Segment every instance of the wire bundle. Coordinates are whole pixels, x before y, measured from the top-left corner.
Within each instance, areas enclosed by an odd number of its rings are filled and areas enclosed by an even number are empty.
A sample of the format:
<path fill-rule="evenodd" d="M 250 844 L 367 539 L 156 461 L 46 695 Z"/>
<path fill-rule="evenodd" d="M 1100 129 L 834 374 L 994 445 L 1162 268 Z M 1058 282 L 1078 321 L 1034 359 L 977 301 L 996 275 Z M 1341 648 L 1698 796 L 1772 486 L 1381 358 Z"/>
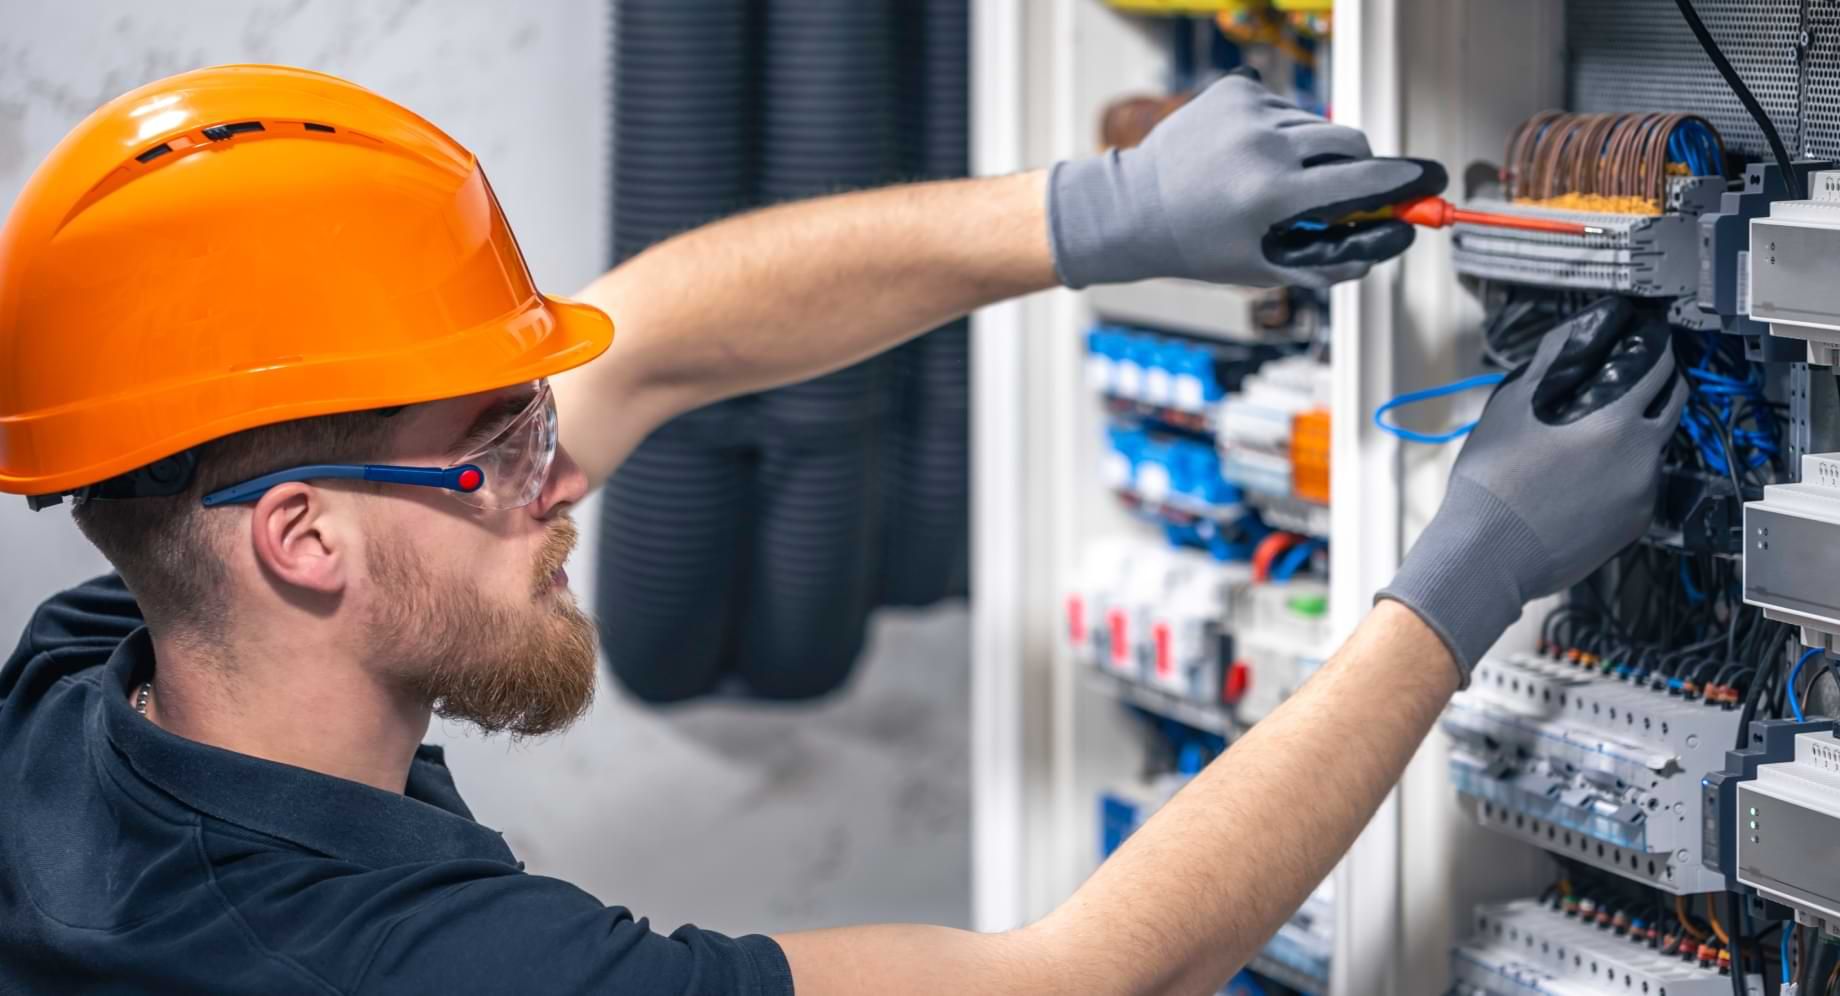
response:
<path fill-rule="evenodd" d="M 1794 627 L 1764 619 L 1760 610 L 1743 604 L 1737 563 L 1729 558 L 1689 555 L 1638 545 L 1575 590 L 1571 602 L 1549 613 L 1542 624 L 1540 650 L 1549 656 L 1663 693 L 1747 712 L 1740 729 L 1761 712 L 1778 717 L 1790 711 L 1779 705 L 1777 693 L 1786 689 L 1780 680 L 1795 633 Z"/>
<path fill-rule="evenodd" d="M 1726 477 L 1740 497 L 1767 483 L 1784 470 L 1780 403 L 1769 400 L 1762 366 L 1747 361 L 1741 339 L 1712 332 L 1676 331 L 1673 344 L 1690 392 L 1678 432 L 1669 445 L 1669 467 Z M 1529 359 L 1545 334 L 1591 302 L 1590 294 L 1489 283 L 1482 288 L 1486 316 L 1482 331 L 1484 355 L 1492 365 L 1510 369 Z"/>
<path fill-rule="evenodd" d="M 1680 430 L 1670 447 L 1670 462 L 1729 477 L 1737 494 L 1743 496 L 1746 483 L 1759 487 L 1768 481 L 1766 466 L 1779 470 L 1782 451 L 1779 406 L 1766 396 L 1762 366 L 1745 361 L 1742 344 L 1737 338 L 1710 332 L 1676 334 L 1674 344 L 1690 389 L 1689 400 L 1682 412 Z"/>
<path fill-rule="evenodd" d="M 1669 176 L 1722 176 L 1725 159 L 1723 141 L 1710 123 L 1697 115 L 1652 113 L 1577 114 L 1545 110 L 1528 119 L 1511 134 L 1507 147 L 1503 179 L 1509 198 L 1526 203 L 1597 212 L 1652 215 L 1662 212 Z"/>
<path fill-rule="evenodd" d="M 1484 354 L 1489 363 L 1503 369 L 1511 369 L 1531 358 L 1545 334 L 1598 299 L 1599 295 L 1591 291 L 1559 290 L 1506 283 L 1486 282 L 1480 288 L 1486 315 L 1482 333 Z"/>

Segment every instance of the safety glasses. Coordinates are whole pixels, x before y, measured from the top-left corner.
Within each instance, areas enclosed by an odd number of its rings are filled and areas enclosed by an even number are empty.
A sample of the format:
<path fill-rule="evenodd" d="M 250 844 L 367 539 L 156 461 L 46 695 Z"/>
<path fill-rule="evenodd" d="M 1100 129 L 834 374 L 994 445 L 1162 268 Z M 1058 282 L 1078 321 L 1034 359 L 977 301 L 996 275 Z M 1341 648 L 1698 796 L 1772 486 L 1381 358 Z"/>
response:
<path fill-rule="evenodd" d="M 523 507 L 537 498 L 546 482 L 557 449 L 556 412 L 548 381 L 536 381 L 531 401 L 497 433 L 446 467 L 412 467 L 388 465 L 323 464 L 300 466 L 272 473 L 204 495 L 202 502 L 205 507 L 254 502 L 270 489 L 284 483 L 334 479 L 349 479 L 444 489 L 461 502 L 483 509 L 501 510 Z"/>

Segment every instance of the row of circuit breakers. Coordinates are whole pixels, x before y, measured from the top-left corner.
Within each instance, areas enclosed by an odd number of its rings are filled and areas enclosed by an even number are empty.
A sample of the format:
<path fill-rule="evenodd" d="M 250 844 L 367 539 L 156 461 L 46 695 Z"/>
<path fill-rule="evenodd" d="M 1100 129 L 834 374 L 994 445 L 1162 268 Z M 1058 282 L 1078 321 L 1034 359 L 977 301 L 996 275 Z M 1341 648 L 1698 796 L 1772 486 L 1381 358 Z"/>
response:
<path fill-rule="evenodd" d="M 1485 660 L 1440 724 L 1451 745 L 1450 777 L 1465 806 L 1486 827 L 1581 864 L 1674 896 L 1738 893 L 1755 924 L 1790 918 L 1840 942 L 1840 736 L 1827 718 L 1743 720 L 1735 698 L 1700 698 L 1545 649 Z M 1503 200 L 1480 205 L 1501 212 L 1588 221 L 1603 234 L 1565 236 L 1458 227 L 1454 260 L 1459 273 L 1484 280 L 1666 300 L 1676 327 L 1749 336 L 1751 359 L 1810 364 L 1804 383 L 1832 382 L 1840 341 L 1840 173 L 1805 163 L 1807 199 L 1790 200 L 1774 165 L 1753 165 L 1735 191 L 1716 176 L 1672 182 L 1665 211 L 1655 216 L 1588 214 Z M 1468 996 L 1517 993 L 1630 993 L 1724 996 L 1735 982 L 1716 960 L 1656 951 L 1652 939 L 1560 911 L 1555 903 L 1528 900 L 1476 909 L 1468 938 L 1453 953 L 1454 992 Z M 1810 399 L 1806 387 L 1787 400 L 1801 431 L 1793 450 L 1797 482 L 1769 484 L 1729 524 L 1726 543 L 1712 555 L 1741 559 L 1743 602 L 1770 620 L 1798 627 L 1803 645 L 1831 653 L 1840 634 L 1840 453 L 1807 453 Z M 1763 993 L 1755 959 L 1738 986 Z"/>

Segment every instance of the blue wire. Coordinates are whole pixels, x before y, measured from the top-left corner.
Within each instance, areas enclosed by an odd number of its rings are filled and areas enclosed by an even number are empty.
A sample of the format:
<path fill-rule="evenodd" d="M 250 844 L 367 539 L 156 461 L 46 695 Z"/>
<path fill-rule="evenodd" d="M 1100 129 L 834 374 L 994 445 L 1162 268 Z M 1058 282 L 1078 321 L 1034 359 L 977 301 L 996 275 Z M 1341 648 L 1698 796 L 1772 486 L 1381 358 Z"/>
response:
<path fill-rule="evenodd" d="M 1680 579 L 1690 604 L 1699 604 L 1705 600 L 1704 594 L 1697 589 L 1690 577 L 1687 564 L 1687 559 L 1683 557 L 1679 561 L 1679 569 Z"/>
<path fill-rule="evenodd" d="M 1780 935 L 1782 983 L 1787 986 L 1791 981 L 1790 956 L 1791 936 L 1794 925 L 1793 921 L 1785 924 Z"/>
<path fill-rule="evenodd" d="M 1248 971 L 1242 971 L 1229 981 L 1226 992 L 1231 996 L 1266 996 L 1266 991 L 1256 978 Z"/>
<path fill-rule="evenodd" d="M 1292 580 L 1297 571 L 1307 564 L 1319 544 L 1316 540 L 1309 540 L 1298 544 L 1287 552 L 1273 567 L 1270 573 L 1270 580 L 1276 583 L 1284 583 Z"/>
<path fill-rule="evenodd" d="M 1751 469 L 1763 467 L 1781 452 L 1780 427 L 1769 407 L 1763 384 L 1755 367 L 1747 369 L 1743 378 L 1713 370 L 1713 364 L 1727 365 L 1736 362 L 1727 343 L 1711 332 L 1698 335 L 1699 354 L 1693 365 L 1683 367 L 1696 405 L 1683 412 L 1681 427 L 1710 471 L 1723 474 L 1736 464 Z M 1728 453 L 1720 429 L 1729 432 L 1734 452 Z M 1757 428 L 1741 428 L 1748 421 Z M 1710 411 L 1710 418 L 1701 412 L 1701 407 Z"/>
<path fill-rule="evenodd" d="M 1790 671 L 1787 688 L 1787 696 L 1796 722 L 1804 722 L 1805 718 L 1803 708 L 1796 690 L 1796 682 L 1803 667 L 1807 661 L 1822 652 L 1822 648 L 1808 648 L 1799 658 Z"/>
<path fill-rule="evenodd" d="M 1382 404 L 1374 413 L 1374 423 L 1379 429 L 1411 442 L 1435 445 L 1451 442 L 1469 433 L 1479 422 L 1473 421 L 1442 434 L 1426 434 L 1389 423 L 1382 416 L 1394 409 L 1453 394 L 1482 387 L 1493 387 L 1506 380 L 1506 374 L 1492 373 L 1470 377 L 1445 385 L 1402 394 Z"/>

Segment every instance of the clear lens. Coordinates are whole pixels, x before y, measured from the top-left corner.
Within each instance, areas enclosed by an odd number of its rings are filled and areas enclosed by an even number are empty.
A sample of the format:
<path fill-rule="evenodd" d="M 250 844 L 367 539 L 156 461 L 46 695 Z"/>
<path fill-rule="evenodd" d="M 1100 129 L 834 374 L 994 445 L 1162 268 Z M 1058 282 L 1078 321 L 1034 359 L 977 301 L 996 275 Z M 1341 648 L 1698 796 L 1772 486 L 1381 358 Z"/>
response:
<path fill-rule="evenodd" d="M 456 460 L 455 465 L 474 464 L 484 472 L 485 484 L 476 492 L 449 492 L 460 501 L 484 509 L 514 509 L 530 504 L 541 493 L 554 458 L 557 442 L 555 405 L 547 381 L 538 381 L 536 393 L 529 405 L 498 434 L 474 451 Z"/>

